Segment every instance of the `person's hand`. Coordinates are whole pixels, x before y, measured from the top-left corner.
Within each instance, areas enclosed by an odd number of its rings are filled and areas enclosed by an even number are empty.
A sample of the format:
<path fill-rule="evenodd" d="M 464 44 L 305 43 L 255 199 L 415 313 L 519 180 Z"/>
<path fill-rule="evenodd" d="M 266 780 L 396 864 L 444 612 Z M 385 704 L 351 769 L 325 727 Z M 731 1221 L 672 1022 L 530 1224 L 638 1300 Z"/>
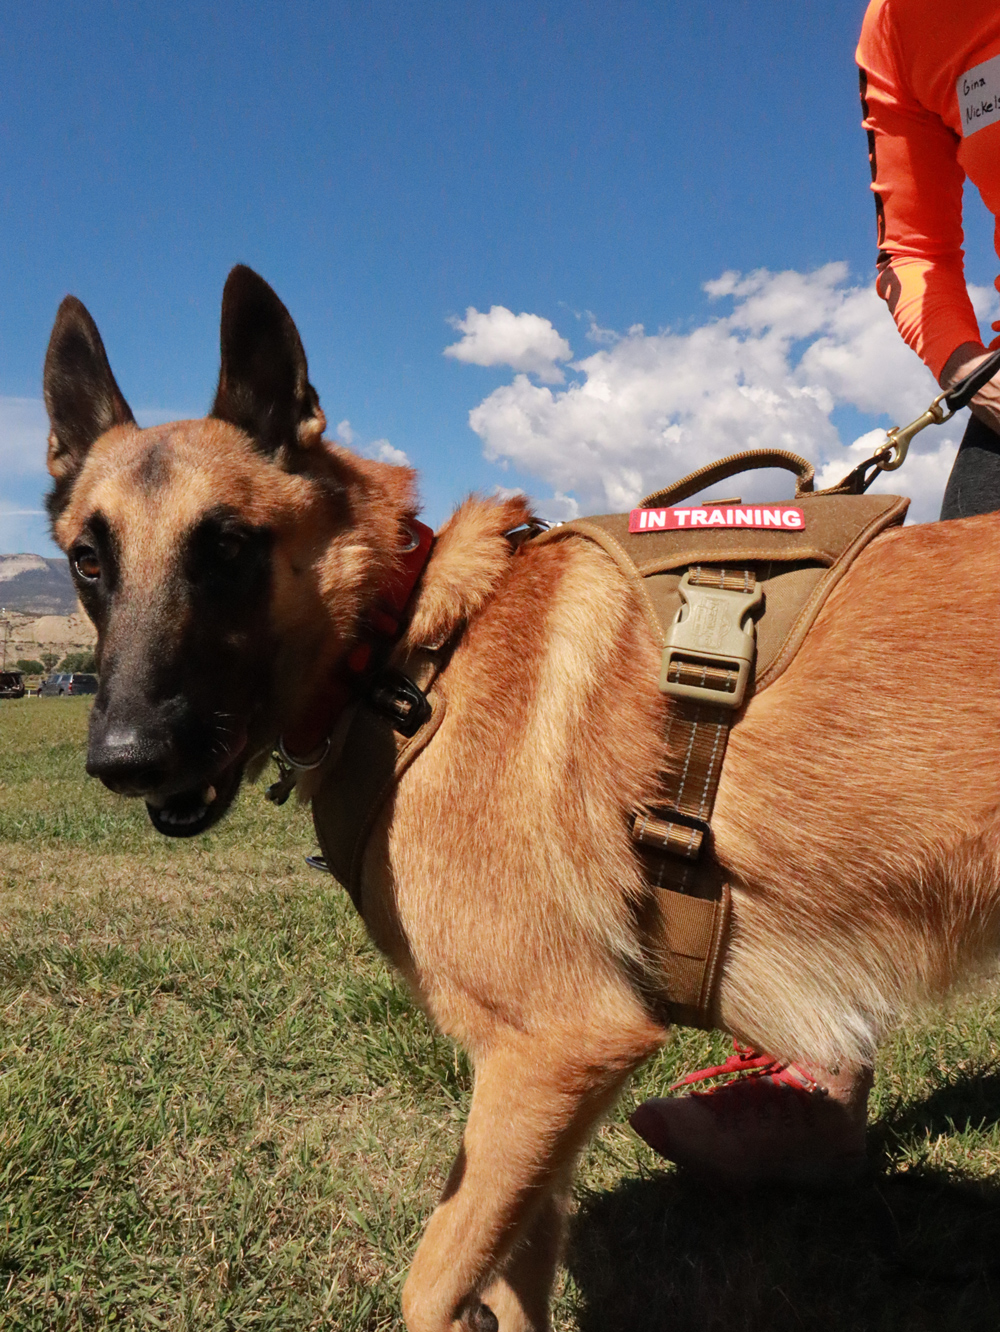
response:
<path fill-rule="evenodd" d="M 982 344 L 970 342 L 961 345 L 952 353 L 942 370 L 939 381 L 942 388 L 949 389 L 975 369 L 988 355 Z M 973 414 L 991 429 L 1000 435 L 1000 373 L 977 392 L 970 404 Z"/>

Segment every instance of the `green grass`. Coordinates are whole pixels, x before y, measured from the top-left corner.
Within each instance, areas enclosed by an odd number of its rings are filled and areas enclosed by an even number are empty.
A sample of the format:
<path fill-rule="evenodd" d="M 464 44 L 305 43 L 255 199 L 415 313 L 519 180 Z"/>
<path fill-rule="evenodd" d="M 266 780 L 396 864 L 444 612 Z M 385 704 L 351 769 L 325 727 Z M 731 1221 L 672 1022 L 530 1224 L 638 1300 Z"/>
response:
<path fill-rule="evenodd" d="M 0 705 L 0 1329 L 160 1328 L 244 1332 L 329 1328 L 352 1332 L 399 1328 L 398 1296 L 410 1256 L 459 1140 L 471 1084 L 465 1058 L 429 1029 L 367 942 L 342 889 L 302 864 L 315 845 L 307 814 L 290 804 L 277 811 L 248 788 L 222 826 L 192 843 L 158 838 L 140 805 L 115 799 L 82 772 L 88 700 L 27 700 Z M 686 1031 L 645 1071 L 583 1162 L 571 1244 L 555 1310 L 559 1332 L 809 1329 L 994 1329 L 1000 1326 L 1000 1127 L 1000 1001 L 990 997 L 902 1035 L 885 1050 L 872 1103 L 875 1174 L 871 1183 L 832 1198 L 766 1190 L 743 1195 L 697 1187 L 659 1164 L 623 1124 L 631 1105 L 725 1048 L 721 1039 Z"/>

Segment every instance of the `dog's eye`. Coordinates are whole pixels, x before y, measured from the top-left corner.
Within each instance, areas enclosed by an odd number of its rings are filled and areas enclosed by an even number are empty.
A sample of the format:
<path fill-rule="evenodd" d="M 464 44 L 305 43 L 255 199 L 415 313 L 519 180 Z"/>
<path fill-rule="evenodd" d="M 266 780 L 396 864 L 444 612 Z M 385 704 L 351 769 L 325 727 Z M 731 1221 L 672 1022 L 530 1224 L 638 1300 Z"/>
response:
<path fill-rule="evenodd" d="M 92 548 L 82 547 L 73 552 L 72 559 L 72 567 L 79 577 L 86 582 L 92 583 L 98 581 L 101 575 L 101 565 L 97 554 Z"/>
<path fill-rule="evenodd" d="M 245 546 L 244 538 L 232 533 L 221 533 L 217 539 L 215 546 L 215 554 L 222 563 L 231 563 L 239 557 Z"/>

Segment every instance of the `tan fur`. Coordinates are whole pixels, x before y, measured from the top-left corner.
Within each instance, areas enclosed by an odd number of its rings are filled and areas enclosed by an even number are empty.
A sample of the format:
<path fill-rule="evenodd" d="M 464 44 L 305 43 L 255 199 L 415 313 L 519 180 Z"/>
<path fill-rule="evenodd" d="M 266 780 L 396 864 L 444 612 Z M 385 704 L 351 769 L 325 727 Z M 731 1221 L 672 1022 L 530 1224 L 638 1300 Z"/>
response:
<path fill-rule="evenodd" d="M 1000 517 L 990 516 L 889 532 L 870 546 L 832 597 L 791 668 L 754 702 L 733 735 L 713 820 L 721 858 L 744 885 L 737 893 L 736 929 L 720 1001 L 724 1020 L 743 1036 L 786 1054 L 827 1062 L 867 1060 L 886 1026 L 995 965 L 1000 936 L 997 859 L 1000 709 L 997 663 L 1000 629 Z"/>
<path fill-rule="evenodd" d="M 440 730 L 403 778 L 367 846 L 361 910 L 373 936 L 404 974 L 433 1021 L 472 1052 L 477 1081 L 463 1147 L 404 1287 L 404 1310 L 409 1332 L 444 1332 L 491 1325 L 478 1304 L 485 1299 L 504 1332 L 544 1330 L 573 1162 L 633 1069 L 667 1038 L 638 995 L 640 905 L 647 893 L 628 840 L 626 813 L 656 792 L 667 706 L 656 685 L 659 652 L 623 578 L 598 549 L 576 537 L 511 553 L 501 534 L 526 516 L 522 502 L 467 501 L 444 529 L 422 580 L 408 633 L 411 646 L 459 637 L 440 684 L 448 705 Z M 889 1023 L 993 967 L 1000 949 L 1000 693 L 997 686 L 1000 518 L 991 516 L 887 533 L 870 546 L 834 592 L 791 668 L 750 704 L 734 728 L 715 810 L 716 851 L 734 883 L 734 928 L 717 997 L 721 1023 L 778 1054 L 824 1061 L 866 1058 Z M 139 633 L 144 615 L 169 615 L 171 551 L 200 509 L 223 501 L 274 533 L 271 621 L 284 687 L 268 725 L 267 744 L 296 720 L 346 649 L 391 566 L 414 508 L 411 474 L 314 442 L 297 472 L 263 459 L 236 427 L 209 420 L 147 430 L 117 426 L 94 444 L 56 529 L 67 550 L 99 507 L 122 550 L 124 588 L 105 632 L 120 643 Z M 163 445 L 164 482 L 151 491 L 140 484 L 141 460 Z"/>
<path fill-rule="evenodd" d="M 412 648 L 439 643 L 477 612 L 493 594 L 506 569 L 509 546 L 503 534 L 524 523 L 530 513 L 524 498 L 516 497 L 501 503 L 486 505 L 471 499 L 466 501 L 436 535 L 432 568 L 423 580 L 418 599 L 404 637 L 405 644 Z"/>
<path fill-rule="evenodd" d="M 436 1023 L 473 1051 L 478 1083 L 459 1184 L 432 1221 L 406 1290 L 408 1326 L 438 1332 L 531 1222 L 518 1199 L 569 1169 L 575 1149 L 628 1071 L 661 1041 L 626 980 L 637 945 L 629 903 L 643 894 L 622 818 L 655 782 L 665 706 L 655 687 L 658 653 L 613 566 L 594 549 L 576 540 L 522 551 L 494 600 L 472 621 L 444 681 L 449 711 L 436 739 L 411 770 L 369 847 L 363 910 L 370 928 L 404 970 Z M 994 966 L 1000 949 L 1000 766 L 996 757 L 1000 709 L 995 660 L 1000 613 L 1000 519 L 994 517 L 888 533 L 864 554 L 832 597 L 796 661 L 772 688 L 752 701 L 733 733 L 714 819 L 719 857 L 733 876 L 735 925 L 718 997 L 721 1023 L 781 1055 L 829 1062 L 867 1059 L 888 1025 Z M 463 522 L 471 556 L 477 528 L 465 516 L 453 520 L 450 559 Z M 515 1313 L 500 1328 L 544 1327 L 539 1316 Z M 509 1290 L 493 1287 L 485 1297 L 495 1312 L 510 1305 Z M 425 579 L 428 598 L 440 596 L 433 561 Z M 551 1264 L 552 1250 L 535 1242 L 539 1264 Z M 530 1269 L 531 1244 L 516 1259 Z"/>

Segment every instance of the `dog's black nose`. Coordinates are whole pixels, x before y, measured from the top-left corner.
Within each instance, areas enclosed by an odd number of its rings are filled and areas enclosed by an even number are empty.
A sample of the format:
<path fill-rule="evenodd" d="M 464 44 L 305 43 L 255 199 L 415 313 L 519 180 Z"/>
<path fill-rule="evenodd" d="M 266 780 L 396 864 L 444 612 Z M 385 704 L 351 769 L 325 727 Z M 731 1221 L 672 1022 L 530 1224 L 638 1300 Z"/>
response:
<path fill-rule="evenodd" d="M 158 790 L 167 782 L 176 760 L 174 746 L 168 738 L 131 727 L 111 727 L 99 736 L 91 735 L 86 766 L 87 773 L 98 778 L 110 789 L 120 795 L 146 795 Z"/>

